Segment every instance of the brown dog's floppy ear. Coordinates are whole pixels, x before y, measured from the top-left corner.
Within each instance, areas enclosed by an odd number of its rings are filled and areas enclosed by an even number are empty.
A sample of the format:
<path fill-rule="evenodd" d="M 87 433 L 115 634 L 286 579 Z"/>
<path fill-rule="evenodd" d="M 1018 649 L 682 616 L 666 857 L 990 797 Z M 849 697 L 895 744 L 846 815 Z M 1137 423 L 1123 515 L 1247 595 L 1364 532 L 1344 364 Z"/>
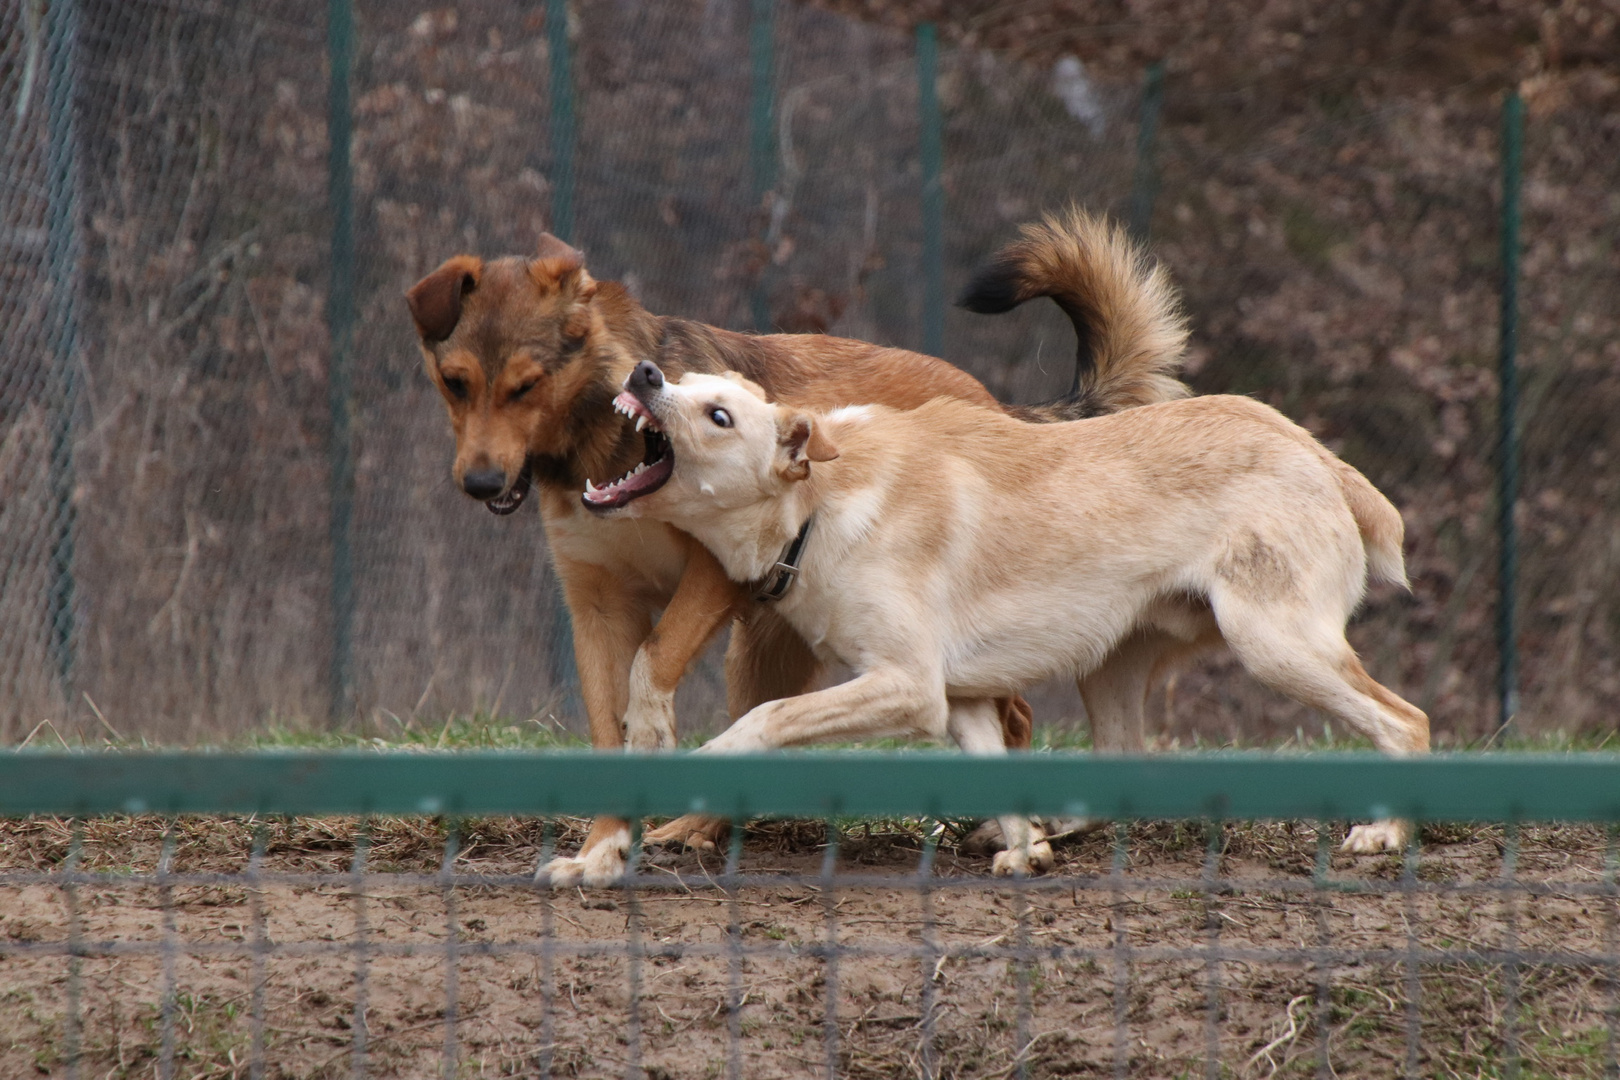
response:
<path fill-rule="evenodd" d="M 451 258 L 407 291 L 406 296 L 418 333 L 428 343 L 446 340 L 453 332 L 460 319 L 463 296 L 477 286 L 482 269 L 482 260 L 474 256 L 460 255 Z"/>
<path fill-rule="evenodd" d="M 802 413 L 791 413 L 778 421 L 779 439 L 788 463 L 781 472 L 786 479 L 797 481 L 809 478 L 810 462 L 824 462 L 836 459 L 840 452 L 812 417 Z"/>

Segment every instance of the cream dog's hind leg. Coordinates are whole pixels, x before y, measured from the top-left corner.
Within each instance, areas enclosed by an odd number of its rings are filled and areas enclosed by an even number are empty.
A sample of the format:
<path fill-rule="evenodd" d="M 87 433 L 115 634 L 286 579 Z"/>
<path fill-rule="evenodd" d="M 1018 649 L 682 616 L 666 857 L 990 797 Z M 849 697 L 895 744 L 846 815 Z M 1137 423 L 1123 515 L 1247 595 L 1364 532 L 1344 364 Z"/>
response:
<path fill-rule="evenodd" d="M 931 687 L 940 683 L 920 681 L 898 668 L 872 670 L 838 686 L 758 706 L 700 749 L 703 753 L 737 753 L 832 741 L 902 735 L 938 738 L 949 735 L 968 754 L 986 755 L 1007 753 L 997 704 L 991 699 L 946 699 Z M 1027 818 L 1011 815 L 998 818 L 1008 847 L 994 857 L 993 872 L 1001 876 L 1039 872 L 1054 864 L 1050 844 L 1034 838 Z"/>
<path fill-rule="evenodd" d="M 997 704 L 991 699 L 953 699 L 949 703 L 947 729 L 951 737 L 966 754 L 981 756 L 1002 755 L 1007 754 Z M 1038 837 L 1029 819 L 1014 815 L 997 817 L 1006 849 L 993 855 L 992 870 L 996 876 L 1025 876 L 1050 869 L 1055 861 L 1051 847 L 1044 837 Z"/>
<path fill-rule="evenodd" d="M 1303 703 L 1324 710 L 1369 737 L 1381 752 L 1398 756 L 1429 751 L 1429 722 L 1424 713 L 1372 679 L 1365 671 L 1343 634 L 1343 622 L 1306 605 L 1262 603 L 1236 589 L 1218 589 L 1211 598 L 1221 630 L 1232 650 L 1254 677 Z M 1410 823 L 1391 819 L 1353 827 L 1341 850 L 1361 854 L 1401 850 L 1412 836 Z"/>
<path fill-rule="evenodd" d="M 1165 666 L 1202 645 L 1150 628 L 1136 631 L 1119 644 L 1102 665 L 1078 680 L 1078 687 L 1090 723 L 1094 753 L 1142 753 L 1145 749 L 1145 703 L 1149 688 Z M 985 822 L 963 841 L 965 851 L 993 852 L 1003 844 L 1003 836 L 997 822 Z M 1055 829 L 1069 835 L 1084 834 L 1107 824 L 1103 819 L 1057 820 Z M 1051 829 L 1055 823 L 1048 819 L 1044 824 Z"/>

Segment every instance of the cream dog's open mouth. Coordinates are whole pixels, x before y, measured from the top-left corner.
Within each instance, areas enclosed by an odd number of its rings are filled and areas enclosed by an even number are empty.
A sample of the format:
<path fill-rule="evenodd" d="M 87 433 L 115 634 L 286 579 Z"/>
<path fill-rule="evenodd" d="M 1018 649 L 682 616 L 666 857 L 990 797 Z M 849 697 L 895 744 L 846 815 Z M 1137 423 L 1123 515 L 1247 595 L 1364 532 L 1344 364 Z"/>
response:
<path fill-rule="evenodd" d="M 645 449 L 643 461 L 617 480 L 600 486 L 587 479 L 583 498 L 584 504 L 592 510 L 605 511 L 621 508 L 638 498 L 656 491 L 666 483 L 673 473 L 674 459 L 670 443 L 647 406 L 631 392 L 627 390 L 620 393 L 612 402 L 615 410 L 635 422 L 637 430 L 643 434 Z"/>

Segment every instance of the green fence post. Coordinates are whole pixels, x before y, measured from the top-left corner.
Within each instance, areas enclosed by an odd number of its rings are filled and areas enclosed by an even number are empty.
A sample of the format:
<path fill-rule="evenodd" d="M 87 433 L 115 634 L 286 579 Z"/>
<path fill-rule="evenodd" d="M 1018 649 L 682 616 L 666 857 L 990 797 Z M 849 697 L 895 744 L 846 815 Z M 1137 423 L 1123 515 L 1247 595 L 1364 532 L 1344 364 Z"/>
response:
<path fill-rule="evenodd" d="M 937 357 L 943 350 L 944 326 L 943 236 L 944 194 L 942 184 L 943 147 L 941 110 L 937 90 L 937 33 L 933 23 L 921 23 L 916 30 L 916 52 L 920 138 L 921 194 L 923 237 L 924 298 L 923 311 L 923 352 Z"/>
<path fill-rule="evenodd" d="M 575 90 L 572 77 L 572 48 L 568 20 L 568 0 L 546 0 L 545 12 L 550 70 L 550 102 L 553 151 L 552 178 L 552 232 L 567 243 L 574 243 L 575 158 L 577 141 Z M 549 664 L 552 687 L 561 694 L 560 708 L 566 713 L 579 712 L 571 618 L 557 578 L 553 572 L 550 605 L 551 634 Z"/>
<path fill-rule="evenodd" d="M 775 144 L 775 0 L 751 0 L 750 47 L 752 94 L 750 121 L 750 149 L 751 187 L 756 212 L 762 205 L 766 194 L 774 187 L 776 159 Z M 751 293 L 752 316 L 756 332 L 767 333 L 773 330 L 763 269 Z"/>
<path fill-rule="evenodd" d="M 562 240 L 572 243 L 574 224 L 574 197 L 576 130 L 571 45 L 568 28 L 568 0 L 546 0 L 546 23 L 550 71 L 551 132 L 553 147 L 552 192 L 552 232 Z"/>
<path fill-rule="evenodd" d="M 351 0 L 328 0 L 329 98 L 328 200 L 331 219 L 331 260 L 327 313 L 331 352 L 329 367 L 329 463 L 332 649 L 330 679 L 331 720 L 338 723 L 351 717 L 354 706 L 352 667 L 353 577 L 352 545 L 354 481 L 352 418 L 352 358 L 355 303 L 353 223 L 351 77 L 354 32 Z"/>
<path fill-rule="evenodd" d="M 48 456 L 49 480 L 56 512 L 50 541 L 47 609 L 49 642 L 64 700 L 71 708 L 76 646 L 74 557 L 76 524 L 73 430 L 78 384 L 76 365 L 78 322 L 77 307 L 81 252 L 79 226 L 78 169 L 75 113 L 78 7 L 76 0 L 54 0 L 46 6 L 47 120 L 47 255 L 50 286 L 49 314 L 50 376 L 47 393 L 51 422 Z"/>
<path fill-rule="evenodd" d="M 1145 75 L 1140 108 L 1137 144 L 1137 158 L 1130 201 L 1130 232 L 1140 242 L 1146 242 L 1150 232 L 1152 215 L 1157 192 L 1157 178 L 1154 155 L 1157 131 L 1163 96 L 1164 65 L 1161 60 L 1150 66 Z"/>
<path fill-rule="evenodd" d="M 1501 291 L 1499 354 L 1498 486 L 1499 597 L 1497 617 L 1499 716 L 1499 728 L 1505 728 L 1519 712 L 1519 690 L 1516 613 L 1517 539 L 1514 513 L 1519 491 L 1520 451 L 1516 427 L 1518 310 L 1517 297 L 1520 247 L 1520 185 L 1523 143 L 1524 103 L 1516 89 L 1504 103 L 1502 136 Z"/>

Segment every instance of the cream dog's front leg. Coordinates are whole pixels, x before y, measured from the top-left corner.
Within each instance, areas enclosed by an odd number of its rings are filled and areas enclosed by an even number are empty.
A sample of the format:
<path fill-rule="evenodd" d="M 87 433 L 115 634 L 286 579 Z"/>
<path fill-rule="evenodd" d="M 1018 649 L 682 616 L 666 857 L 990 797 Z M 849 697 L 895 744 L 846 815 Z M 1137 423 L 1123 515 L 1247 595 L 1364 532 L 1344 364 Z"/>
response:
<path fill-rule="evenodd" d="M 741 717 L 728 729 L 701 747 L 699 753 L 742 753 L 798 745 L 905 735 L 939 738 L 946 734 L 947 705 L 941 680 L 921 680 L 897 667 L 872 670 L 838 686 L 760 705 Z"/>

